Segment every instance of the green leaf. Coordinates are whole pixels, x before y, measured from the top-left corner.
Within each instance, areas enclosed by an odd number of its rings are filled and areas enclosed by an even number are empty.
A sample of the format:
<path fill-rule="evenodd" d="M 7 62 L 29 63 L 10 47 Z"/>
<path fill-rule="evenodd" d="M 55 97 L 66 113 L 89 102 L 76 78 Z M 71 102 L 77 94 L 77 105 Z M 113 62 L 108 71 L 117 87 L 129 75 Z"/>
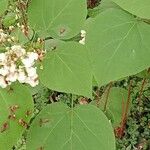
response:
<path fill-rule="evenodd" d="M 45 150 L 50 150 L 48 149 L 57 150 L 111 150 L 115 150 L 115 139 L 112 127 L 105 115 L 98 109 L 94 106 L 90 105 L 80 106 L 73 108 L 69 108 L 65 105 L 60 103 L 55 103 L 53 104 L 48 106 L 44 109 L 41 112 L 34 121 L 28 133 L 27 142 L 27 149 L 30 150 L 41 148 Z"/>
<path fill-rule="evenodd" d="M 25 86 L 18 84 L 14 84 L 16 85 L 12 85 L 11 89 L 0 89 L 0 130 L 0 149 L 3 150 L 9 150 L 15 145 L 25 129 L 20 123 L 19 125 L 19 120 L 22 119 L 23 119 L 27 124 L 32 116 L 32 114 L 26 116 L 26 112 L 28 111 L 32 112 L 33 110 L 33 103 L 31 94 Z M 11 108 L 17 106 L 16 111 L 13 112 Z M 15 118 L 13 119 L 9 119 L 10 115 L 15 115 Z M 7 123 L 6 129 L 6 131 L 4 127 L 4 123 L 6 125 Z"/>
<path fill-rule="evenodd" d="M 4 14 L 4 12 L 7 8 L 8 2 L 8 0 L 0 0 L 0 14 L 1 16 L 3 12 Z"/>
<path fill-rule="evenodd" d="M 127 11 L 139 17 L 147 19 L 150 19 L 150 1 L 148 0 L 111 0 Z"/>
<path fill-rule="evenodd" d="M 126 106 L 128 94 L 128 91 L 122 88 L 115 88 L 115 87 L 111 89 L 110 92 L 108 99 L 108 102 L 107 111 L 111 112 L 111 113 L 113 117 L 113 126 L 116 127 L 120 125 L 122 118 L 122 114 L 126 112 L 123 112 L 123 104 L 125 109 Z M 106 100 L 106 95 L 104 95 L 103 98 L 103 100 Z"/>
<path fill-rule="evenodd" d="M 128 94 L 128 91 L 122 88 L 114 87 L 112 88 L 111 89 L 108 97 L 108 101 L 106 111 L 106 115 L 111 121 L 114 127 L 116 127 L 120 125 L 122 118 L 122 114 L 124 113 L 123 106 L 123 104 L 125 109 L 126 106 Z M 99 108 L 103 111 L 104 111 L 104 107 L 106 102 L 107 92 L 105 92 L 102 96 L 99 102 L 93 101 L 90 103 L 93 105 L 98 105 Z"/>
<path fill-rule="evenodd" d="M 86 44 L 90 52 L 91 59 L 93 67 L 93 73 L 100 86 L 115 80 L 131 75 L 135 74 L 149 67 L 150 66 L 150 62 L 149 58 L 150 54 L 150 41 L 149 43 L 150 35 L 150 26 L 143 22 L 136 20 L 134 17 L 120 9 L 110 9 L 98 15 L 92 23 L 90 23 L 90 27 L 88 28 L 86 40 Z"/>
<path fill-rule="evenodd" d="M 66 39 L 70 38 L 74 36 L 78 33 L 80 32 L 82 25 L 83 25 L 87 15 L 87 9 L 86 0 L 33 0 L 29 6 L 28 14 L 29 16 L 29 21 L 33 28 L 40 32 L 40 33 L 45 35 L 49 35 L 56 38 L 62 39 Z"/>
<path fill-rule="evenodd" d="M 2 21 L 2 23 L 6 29 L 7 28 L 10 26 L 13 26 L 15 24 L 16 20 L 15 18 L 16 14 L 14 13 L 9 13 L 6 15 L 5 16 Z"/>
<path fill-rule="evenodd" d="M 39 74 L 41 82 L 50 89 L 62 92 L 71 93 L 79 95 L 87 96 L 88 97 L 92 97 L 92 79 L 91 68 L 89 64 L 88 56 L 87 55 L 87 51 L 84 46 L 78 43 L 72 42 L 58 42 L 54 40 L 52 48 L 56 47 L 55 48 L 54 50 L 48 53 L 46 57 L 42 63 L 43 68 L 39 70 Z M 51 46 L 49 46 L 50 50 Z"/>
<path fill-rule="evenodd" d="M 135 75 L 138 76 L 136 77 L 143 78 L 150 79 L 150 74 L 148 70 L 147 69 Z"/>
<path fill-rule="evenodd" d="M 11 36 L 14 36 L 19 43 L 24 44 L 28 43 L 31 38 L 32 40 L 33 35 L 33 31 L 30 29 L 29 28 L 29 33 L 28 37 L 22 32 L 20 28 L 17 28 L 11 32 Z"/>

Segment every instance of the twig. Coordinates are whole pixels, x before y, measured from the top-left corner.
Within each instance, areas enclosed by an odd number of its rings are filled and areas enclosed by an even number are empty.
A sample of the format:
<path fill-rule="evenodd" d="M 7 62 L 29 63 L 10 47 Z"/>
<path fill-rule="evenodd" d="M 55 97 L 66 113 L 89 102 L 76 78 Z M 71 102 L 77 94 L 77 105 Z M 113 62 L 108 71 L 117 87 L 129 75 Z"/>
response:
<path fill-rule="evenodd" d="M 139 93 L 138 100 L 139 105 L 141 105 L 141 100 L 144 89 L 145 86 L 147 82 L 146 83 L 147 79 L 145 77 L 142 82 L 141 88 Z M 149 75 L 150 71 L 150 67 L 147 72 Z"/>
<path fill-rule="evenodd" d="M 107 108 L 108 100 L 110 92 L 113 82 L 110 82 L 108 86 L 108 88 L 106 88 L 106 93 L 107 91 L 106 96 L 106 98 L 104 106 L 104 112 L 105 112 Z"/>
<path fill-rule="evenodd" d="M 125 111 L 121 125 L 122 129 L 123 133 L 125 128 L 125 127 L 128 115 L 129 107 L 131 99 L 131 94 L 132 84 L 132 80 L 131 80 L 129 85 L 128 94 L 128 98 L 127 99 Z"/>

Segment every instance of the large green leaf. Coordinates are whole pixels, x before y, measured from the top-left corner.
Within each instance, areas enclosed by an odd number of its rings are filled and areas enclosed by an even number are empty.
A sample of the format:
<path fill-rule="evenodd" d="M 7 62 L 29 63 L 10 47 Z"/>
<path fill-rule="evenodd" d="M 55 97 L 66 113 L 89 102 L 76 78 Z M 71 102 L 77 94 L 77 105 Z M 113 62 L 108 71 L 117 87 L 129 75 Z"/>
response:
<path fill-rule="evenodd" d="M 92 91 L 92 75 L 90 69 L 89 61 L 87 55 L 87 51 L 84 46 L 78 43 L 72 42 L 66 42 L 68 43 L 62 42 L 56 42 L 56 46 L 52 46 L 56 48 L 56 49 L 52 51 L 47 53 L 47 55 L 42 64 L 43 68 L 39 70 L 40 79 L 43 84 L 49 88 L 53 90 L 80 95 L 85 95 L 83 96 L 91 97 Z M 49 48 L 50 50 L 50 45 Z"/>
<path fill-rule="evenodd" d="M 41 33 L 46 34 L 44 35 L 48 34 L 52 36 L 53 37 L 62 38 L 64 39 L 73 37 L 75 35 L 80 32 L 80 30 L 85 20 L 87 15 L 87 11 L 86 0 L 32 0 L 31 5 L 30 3 L 28 12 L 29 18 L 29 20 L 32 26 L 32 27 Z"/>
<path fill-rule="evenodd" d="M 28 123 L 32 115 L 26 115 L 33 111 L 33 106 L 32 97 L 30 93 L 26 87 L 22 85 L 18 84 L 14 84 L 9 90 L 4 89 L 0 89 L 0 131 L 1 129 L 0 136 L 0 149 L 3 150 L 9 150 L 11 149 L 13 145 L 15 145 L 21 136 L 21 135 L 25 129 L 20 123 L 19 125 L 19 120 L 21 119 Z M 16 108 L 16 112 L 14 109 L 12 108 Z M 13 119 L 13 114 L 15 115 Z M 13 109 L 14 111 L 14 112 L 12 111 Z M 5 126 L 6 128 L 3 127 Z"/>
<path fill-rule="evenodd" d="M 73 108 L 69 108 L 65 105 L 60 103 L 55 103 L 44 108 L 34 121 L 28 133 L 27 142 L 27 149 L 30 150 L 38 149 L 51 150 L 49 149 L 56 150 L 110 150 L 115 150 L 115 139 L 111 125 L 106 117 L 103 113 L 103 112 L 98 109 L 94 106 L 90 105 L 80 106 Z"/>
<path fill-rule="evenodd" d="M 0 16 L 6 9 L 8 4 L 8 0 L 0 0 Z"/>
<path fill-rule="evenodd" d="M 91 59 L 93 67 L 93 73 L 100 86 L 101 85 L 108 83 L 111 81 L 119 79 L 130 75 L 135 74 L 149 67 L 150 65 L 150 41 L 149 43 L 150 35 L 150 26 L 143 22 L 137 20 L 132 16 L 122 10 L 116 9 L 110 9 L 98 15 L 88 28 L 86 40 L 86 44 L 90 52 Z"/>
<path fill-rule="evenodd" d="M 111 0 L 127 11 L 139 17 L 147 19 L 150 19 L 150 0 Z"/>

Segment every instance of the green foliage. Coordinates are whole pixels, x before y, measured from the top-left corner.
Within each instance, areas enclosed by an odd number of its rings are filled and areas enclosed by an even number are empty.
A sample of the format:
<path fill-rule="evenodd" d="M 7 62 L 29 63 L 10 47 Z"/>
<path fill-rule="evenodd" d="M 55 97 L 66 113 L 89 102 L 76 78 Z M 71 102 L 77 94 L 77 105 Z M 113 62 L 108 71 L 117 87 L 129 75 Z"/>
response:
<path fill-rule="evenodd" d="M 26 127 L 21 124 L 20 119 L 28 123 L 32 116 L 33 108 L 33 103 L 31 95 L 28 89 L 24 86 L 19 84 L 15 84 L 9 89 L 4 90 L 0 89 L 0 116 L 1 114 L 0 121 L 0 126 L 1 130 L 0 135 L 0 149 L 7 150 L 9 150 L 15 145 L 17 141 L 21 136 Z M 29 111 L 32 113 L 29 115 L 27 115 L 28 110 Z"/>
<path fill-rule="evenodd" d="M 116 9 L 110 9 L 98 15 L 90 25 L 87 32 L 88 32 L 86 40 L 88 49 L 90 50 L 90 54 L 91 58 L 93 74 L 99 85 L 100 86 L 110 82 L 130 75 L 135 74 L 149 67 L 150 63 L 149 59 L 150 51 L 149 34 L 147 34 L 150 30 L 150 26 L 144 22 L 136 20 L 134 17 L 127 13 L 122 10 Z"/>
<path fill-rule="evenodd" d="M 129 0 L 111 0 L 127 11 L 133 14 L 134 15 L 135 15 L 142 18 L 149 19 L 150 19 L 150 11 L 149 7 L 150 5 L 150 1 L 148 0 L 142 0 L 144 1 L 138 0 L 131 0 L 133 1 Z"/>
<path fill-rule="evenodd" d="M 117 127 L 119 127 L 122 120 L 123 114 L 124 112 L 125 114 L 125 110 L 124 111 L 123 108 L 124 105 L 124 109 L 125 109 L 127 101 L 128 93 L 128 91 L 126 89 L 118 87 L 114 87 L 110 89 L 109 94 L 107 89 L 106 91 L 105 91 L 99 100 L 99 101 L 94 100 L 94 101 L 91 102 L 91 104 L 95 105 L 103 111 L 104 111 L 106 105 L 105 115 L 106 113 L 106 115 L 112 123 L 114 128 Z M 108 99 L 107 97 L 108 95 Z M 107 102 L 107 106 L 106 104 Z"/>
<path fill-rule="evenodd" d="M 37 30 L 39 32 L 44 35 L 49 35 L 56 38 L 62 39 L 66 39 L 70 38 L 74 36 L 78 33 L 82 26 L 86 18 L 87 12 L 87 8 L 86 10 L 87 5 L 86 4 L 86 0 L 41 0 L 35 0 L 37 1 L 32 1 L 30 5 L 29 6 L 28 14 L 29 16 L 29 20 L 33 28 Z"/>
<path fill-rule="evenodd" d="M 15 24 L 16 20 L 15 19 L 15 13 L 10 13 L 6 15 L 2 21 L 3 25 L 6 27 L 8 27 Z"/>
<path fill-rule="evenodd" d="M 53 149 L 58 150 L 62 149 L 63 150 L 70 150 L 70 149 L 74 150 L 78 149 L 79 150 L 91 150 L 91 146 L 93 150 L 115 150 L 115 141 L 112 128 L 106 117 L 100 110 L 95 107 L 91 105 L 84 106 L 80 106 L 73 108 L 69 108 L 65 105 L 60 103 L 56 103 L 48 106 L 44 109 L 41 112 L 36 118 L 33 123 L 29 131 L 27 139 L 27 149 L 30 150 L 43 148 L 46 150 Z"/>
<path fill-rule="evenodd" d="M 51 0 L 9 1 L 9 7 L 7 0 L 0 0 L 0 33 L 1 31 L 0 51 L 5 52 L 13 45 L 20 45 L 28 52 L 36 52 L 39 58 L 34 67 L 38 67 L 38 75 L 35 80 L 40 80 L 40 84 L 37 87 L 28 89 L 25 85 L 17 83 L 5 89 L 0 88 L 0 149 L 5 150 L 10 150 L 18 142 L 16 149 L 23 145 L 22 149 L 26 149 L 26 141 L 20 140 L 26 128 L 28 128 L 27 137 L 27 150 L 50 150 L 48 149 L 57 150 L 77 150 L 85 150 L 115 150 L 115 139 L 112 127 L 110 121 L 111 119 L 113 127 L 118 127 L 121 121 L 123 110 L 122 105 L 126 103 L 128 94 L 126 89 L 118 87 L 113 87 L 110 91 L 109 96 L 105 92 L 101 94 L 100 109 L 90 105 L 76 106 L 76 103 L 82 95 L 87 103 L 93 99 L 92 92 L 92 86 L 101 87 L 113 81 L 117 81 L 128 76 L 135 75 L 146 80 L 150 79 L 149 72 L 143 71 L 150 67 L 150 41 L 150 27 L 149 23 L 150 15 L 150 0 L 102 0 L 98 6 L 94 8 L 92 6 L 92 1 L 88 1 L 93 9 L 87 9 L 87 0 Z M 131 140 L 125 142 L 124 146 L 117 146 L 118 150 L 124 148 L 129 150 L 135 148 L 139 135 L 147 140 L 149 137 L 149 129 L 144 127 L 149 125 L 149 99 L 150 97 L 148 85 L 144 86 L 142 91 L 140 91 L 141 83 L 139 84 L 136 79 L 135 83 L 133 105 L 130 116 L 127 123 L 128 132 L 125 132 L 125 138 L 130 137 Z M 146 99 L 141 106 L 136 107 L 138 104 L 134 101 L 140 93 L 144 94 L 140 97 Z M 85 41 L 85 45 L 78 44 L 79 40 L 85 39 L 79 34 L 83 28 L 86 32 Z M 107 97 L 108 96 L 108 101 L 105 112 L 103 113 Z M 1 74 L 5 85 L 6 80 L 6 76 Z M 59 103 L 49 104 L 58 100 L 66 104 Z M 72 99 L 74 93 L 76 102 Z M 31 120 L 31 127 L 27 125 Z M 125 80 L 126 85 L 121 85 L 123 87 L 128 86 Z M 54 99 L 52 99 L 53 94 L 56 94 Z M 118 83 L 113 86 L 121 86 Z M 140 122 L 136 115 L 140 117 Z M 0 61 L 0 70 L 2 65 Z M 32 114 L 34 107 L 34 116 Z"/>
<path fill-rule="evenodd" d="M 101 4 L 96 7 L 93 9 L 89 9 L 88 12 L 89 10 L 88 14 L 89 16 L 94 18 L 95 17 L 100 13 L 110 8 L 119 8 L 115 3 L 110 0 L 101 0 Z"/>
<path fill-rule="evenodd" d="M 73 42 L 66 42 L 68 43 L 63 42 L 59 42 L 53 47 L 57 48 L 55 50 L 48 52 L 46 57 L 42 63 L 43 67 L 42 69 L 39 68 L 40 79 L 43 84 L 49 88 L 53 90 L 80 95 L 84 95 L 88 97 L 93 97 L 91 96 L 92 90 L 92 78 L 89 61 L 88 58 L 86 48 L 80 44 Z"/>
<path fill-rule="evenodd" d="M 143 78 L 150 79 L 150 75 L 148 70 L 145 70 L 141 72 L 136 75 L 137 76 L 141 78 Z"/>
<path fill-rule="evenodd" d="M 149 150 L 150 146 L 149 140 L 150 130 L 149 124 L 150 118 L 149 110 L 150 108 L 150 102 L 149 98 L 150 88 L 146 88 L 144 91 L 142 98 L 142 103 L 139 107 L 137 99 L 137 95 L 139 91 L 140 87 L 139 84 L 142 82 L 138 79 L 134 79 L 135 83 L 135 86 L 133 90 L 132 101 L 132 106 L 130 110 L 130 114 L 128 116 L 126 131 L 123 139 L 117 139 L 117 150 L 125 150 L 128 148 L 131 150 L 136 149 L 136 148 L 141 146 L 143 149 L 144 150 Z M 149 81 L 147 86 L 149 87 Z M 139 81 L 136 81 L 137 80 Z"/>
<path fill-rule="evenodd" d="M 128 91 L 122 88 L 119 88 L 115 87 L 111 89 L 109 95 L 108 100 L 107 111 L 109 111 L 112 115 L 113 118 L 112 119 L 113 126 L 115 127 L 119 126 L 122 120 L 122 116 L 125 110 L 124 111 L 123 108 L 124 105 L 124 109 L 125 109 L 127 101 Z M 102 102 L 101 100 L 102 103 L 105 99 L 106 101 L 106 94 L 104 94 L 102 98 Z"/>
<path fill-rule="evenodd" d="M 0 0 L 0 15 L 2 15 L 2 12 L 3 14 L 6 9 L 8 4 L 8 0 Z"/>

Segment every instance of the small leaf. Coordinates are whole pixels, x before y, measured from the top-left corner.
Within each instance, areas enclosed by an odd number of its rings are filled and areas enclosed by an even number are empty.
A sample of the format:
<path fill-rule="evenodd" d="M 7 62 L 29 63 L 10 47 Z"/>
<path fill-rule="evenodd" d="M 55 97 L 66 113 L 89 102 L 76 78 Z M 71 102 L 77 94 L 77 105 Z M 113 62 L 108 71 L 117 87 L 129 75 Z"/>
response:
<path fill-rule="evenodd" d="M 126 106 L 128 94 L 128 91 L 122 88 L 112 88 L 109 95 L 108 99 L 108 103 L 107 110 L 110 111 L 113 117 L 113 126 L 116 127 L 120 125 L 122 118 L 122 114 L 126 112 L 122 112 L 126 110 L 123 110 L 123 105 L 125 109 Z M 104 94 L 103 99 L 104 101 L 106 98 Z"/>
<path fill-rule="evenodd" d="M 39 68 L 39 73 L 41 82 L 50 89 L 62 92 L 71 93 L 79 95 L 87 96 L 88 97 L 92 97 L 92 79 L 91 68 L 89 64 L 88 56 L 87 55 L 87 51 L 84 46 L 78 43 L 72 42 L 58 42 L 58 44 L 56 40 L 56 47 L 54 44 L 52 48 L 56 48 L 54 50 L 48 53 L 46 57 L 42 63 L 42 69 Z M 51 47 L 50 45 L 49 50 Z M 55 44 L 55 42 L 52 43 Z"/>
<path fill-rule="evenodd" d="M 114 87 L 112 88 L 111 88 L 108 98 L 106 113 L 106 116 L 111 120 L 114 127 L 116 127 L 120 125 L 122 118 L 122 114 L 125 113 L 123 109 L 123 105 L 125 109 L 126 106 L 128 94 L 128 91 L 122 88 Z M 99 102 L 93 101 L 90 103 L 93 105 L 98 105 L 99 108 L 103 111 L 104 111 L 104 107 L 106 102 L 107 92 L 103 94 L 101 100 L 100 98 Z"/>
<path fill-rule="evenodd" d="M 17 142 L 21 136 L 23 132 L 26 128 L 27 124 L 32 116 L 32 114 L 27 114 L 28 111 L 33 112 L 33 103 L 31 94 L 25 86 L 18 84 L 14 84 L 16 85 L 12 85 L 11 89 L 0 89 L 0 131 L 0 149 L 3 150 L 10 150 Z M 24 122 L 24 127 L 23 124 L 23 120 Z"/>
<path fill-rule="evenodd" d="M 5 16 L 2 21 L 2 23 L 4 26 L 4 27 L 8 28 L 9 26 L 13 26 L 14 25 L 16 21 L 15 16 L 17 14 L 13 13 L 9 13 L 6 15 Z"/>
<path fill-rule="evenodd" d="M 150 19 L 150 1 L 148 0 L 111 0 L 127 11 L 133 14 L 134 15 L 135 15 L 142 18 L 149 19 Z"/>
<path fill-rule="evenodd" d="M 30 3 L 28 13 L 29 17 L 29 21 L 34 29 L 35 29 L 39 32 L 44 35 L 49 35 L 56 38 L 62 39 L 66 39 L 70 38 L 74 36 L 78 33 L 80 32 L 82 25 L 83 25 L 87 15 L 87 9 L 86 0 L 35 0 Z"/>
<path fill-rule="evenodd" d="M 30 28 L 29 31 L 28 37 L 20 30 L 22 29 L 17 28 L 11 32 L 11 36 L 14 36 L 17 41 L 22 44 L 27 44 L 25 43 L 29 42 L 30 38 L 31 40 L 33 36 L 33 32 Z"/>
<path fill-rule="evenodd" d="M 27 149 L 30 150 L 36 149 L 40 148 L 46 150 L 52 149 L 53 150 L 109 150 L 115 150 L 115 139 L 112 127 L 105 115 L 100 110 L 95 107 L 91 105 L 80 106 L 73 108 L 69 108 L 65 105 L 60 103 L 55 103 L 48 106 L 44 109 L 41 112 L 34 121 L 28 133 L 27 142 Z"/>

